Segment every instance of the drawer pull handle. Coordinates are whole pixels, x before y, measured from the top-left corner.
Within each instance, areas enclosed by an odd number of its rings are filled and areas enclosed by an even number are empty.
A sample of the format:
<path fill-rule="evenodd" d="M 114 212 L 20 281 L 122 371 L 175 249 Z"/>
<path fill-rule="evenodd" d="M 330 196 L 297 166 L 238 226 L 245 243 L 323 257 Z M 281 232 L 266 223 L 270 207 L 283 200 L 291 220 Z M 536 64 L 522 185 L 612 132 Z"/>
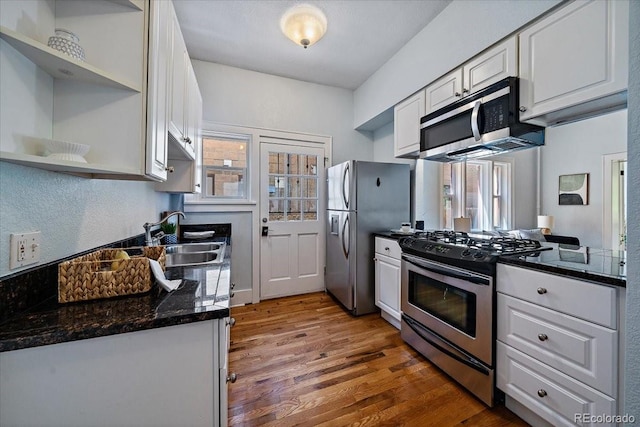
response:
<path fill-rule="evenodd" d="M 548 337 L 546 334 L 540 333 L 542 334 L 538 334 L 538 337 L 540 341 L 545 341 L 549 338 Z"/>
<path fill-rule="evenodd" d="M 543 389 L 539 389 L 537 393 L 539 397 L 543 398 L 543 397 L 547 396 L 547 392 Z"/>
<path fill-rule="evenodd" d="M 231 327 L 233 327 L 234 326 L 236 322 L 235 318 L 231 317 L 228 322 L 225 323 Z"/>
<path fill-rule="evenodd" d="M 389 251 L 391 249 L 389 247 L 385 247 L 384 249 L 385 251 Z"/>
<path fill-rule="evenodd" d="M 228 382 L 235 383 L 237 379 L 237 374 L 235 373 L 232 373 L 226 378 L 227 384 Z"/>
<path fill-rule="evenodd" d="M 541 295 L 545 294 L 547 293 L 547 289 L 545 288 L 540 287 L 538 288 L 537 289 L 537 293 Z"/>

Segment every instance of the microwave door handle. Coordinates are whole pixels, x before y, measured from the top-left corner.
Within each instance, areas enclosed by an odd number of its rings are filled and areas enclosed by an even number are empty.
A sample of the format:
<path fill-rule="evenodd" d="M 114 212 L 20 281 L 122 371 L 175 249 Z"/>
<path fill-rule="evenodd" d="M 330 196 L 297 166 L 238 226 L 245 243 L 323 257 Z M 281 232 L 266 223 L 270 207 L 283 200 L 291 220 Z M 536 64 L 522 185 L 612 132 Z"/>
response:
<path fill-rule="evenodd" d="M 481 137 L 479 129 L 478 121 L 479 111 L 482 104 L 478 99 L 474 105 L 473 110 L 471 116 L 471 125 L 473 136 L 476 141 L 480 141 Z"/>

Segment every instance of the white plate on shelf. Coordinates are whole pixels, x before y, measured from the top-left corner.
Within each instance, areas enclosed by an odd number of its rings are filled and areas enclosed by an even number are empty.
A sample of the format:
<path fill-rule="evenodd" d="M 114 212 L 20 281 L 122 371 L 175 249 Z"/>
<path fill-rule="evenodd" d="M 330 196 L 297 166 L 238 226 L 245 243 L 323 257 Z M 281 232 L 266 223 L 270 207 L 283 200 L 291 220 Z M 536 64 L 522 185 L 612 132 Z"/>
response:
<path fill-rule="evenodd" d="M 391 232 L 395 234 L 410 235 L 414 234 L 416 231 L 416 230 L 412 228 L 407 231 L 403 231 L 399 229 L 394 229 L 390 230 Z"/>
<path fill-rule="evenodd" d="M 90 147 L 89 145 L 46 139 L 42 139 L 42 142 L 45 148 L 46 157 L 59 160 L 71 161 L 83 163 L 87 163 L 86 159 L 83 156 L 89 152 Z"/>

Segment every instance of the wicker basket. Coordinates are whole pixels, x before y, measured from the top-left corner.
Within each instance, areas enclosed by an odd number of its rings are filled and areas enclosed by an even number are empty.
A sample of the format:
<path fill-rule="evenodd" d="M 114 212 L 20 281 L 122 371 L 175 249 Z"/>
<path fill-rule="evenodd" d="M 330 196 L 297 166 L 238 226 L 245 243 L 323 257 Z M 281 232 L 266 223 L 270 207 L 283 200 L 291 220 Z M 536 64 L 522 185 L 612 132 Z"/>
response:
<path fill-rule="evenodd" d="M 58 269 L 58 302 L 64 303 L 114 297 L 149 292 L 154 282 L 149 263 L 149 258 L 157 260 L 163 269 L 165 268 L 166 255 L 164 247 L 159 246 L 155 247 L 144 247 L 139 250 L 141 255 L 134 255 L 127 259 L 118 259 L 117 268 L 113 270 L 116 253 L 122 249 L 102 249 L 59 264 Z"/>

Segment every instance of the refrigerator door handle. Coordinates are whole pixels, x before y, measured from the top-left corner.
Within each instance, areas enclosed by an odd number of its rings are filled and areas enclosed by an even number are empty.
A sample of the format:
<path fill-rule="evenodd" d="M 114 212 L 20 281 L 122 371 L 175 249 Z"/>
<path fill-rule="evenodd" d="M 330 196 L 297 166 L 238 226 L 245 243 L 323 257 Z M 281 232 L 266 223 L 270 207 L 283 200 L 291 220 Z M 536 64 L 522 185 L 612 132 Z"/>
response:
<path fill-rule="evenodd" d="M 343 226 L 341 240 L 343 252 L 345 256 L 346 259 L 349 259 L 349 248 L 350 244 L 349 239 L 349 215 L 347 215 Z M 345 235 L 347 239 L 347 242 L 345 242 Z"/>
<path fill-rule="evenodd" d="M 347 186 L 348 185 L 350 180 L 348 176 L 349 174 L 349 164 L 348 162 L 345 166 L 342 179 L 342 193 L 345 209 L 349 210 L 349 196 Z"/>

